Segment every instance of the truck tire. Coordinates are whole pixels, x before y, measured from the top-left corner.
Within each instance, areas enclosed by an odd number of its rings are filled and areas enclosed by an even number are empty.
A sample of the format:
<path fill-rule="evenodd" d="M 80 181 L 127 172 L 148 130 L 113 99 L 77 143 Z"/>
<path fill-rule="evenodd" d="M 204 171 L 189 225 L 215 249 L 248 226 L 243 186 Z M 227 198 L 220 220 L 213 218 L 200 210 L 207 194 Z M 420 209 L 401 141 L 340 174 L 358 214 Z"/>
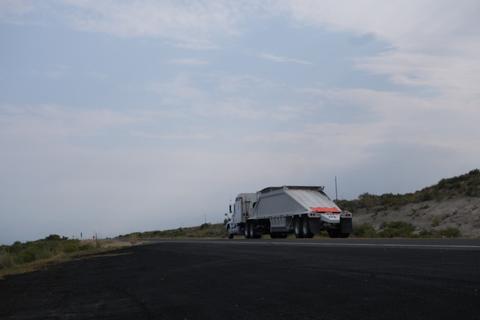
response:
<path fill-rule="evenodd" d="M 259 233 L 258 232 L 255 227 L 256 227 L 254 223 L 250 223 L 250 227 L 249 230 L 250 228 L 249 234 L 250 232 L 250 238 L 252 238 L 256 239 L 261 238 L 261 234 Z"/>
<path fill-rule="evenodd" d="M 311 231 L 309 223 L 309 221 L 308 217 L 304 217 L 304 219 L 302 219 L 302 229 L 303 237 L 306 238 L 312 238 L 314 235 Z"/>
<path fill-rule="evenodd" d="M 244 237 L 247 239 L 251 238 L 250 237 L 250 224 L 248 223 L 246 223 L 244 227 Z"/>
<path fill-rule="evenodd" d="M 302 223 L 300 219 L 299 218 L 295 218 L 294 221 L 294 233 L 296 238 L 303 238 L 302 227 Z"/>
<path fill-rule="evenodd" d="M 235 236 L 231 233 L 228 234 L 228 239 L 233 239 L 234 237 Z"/>

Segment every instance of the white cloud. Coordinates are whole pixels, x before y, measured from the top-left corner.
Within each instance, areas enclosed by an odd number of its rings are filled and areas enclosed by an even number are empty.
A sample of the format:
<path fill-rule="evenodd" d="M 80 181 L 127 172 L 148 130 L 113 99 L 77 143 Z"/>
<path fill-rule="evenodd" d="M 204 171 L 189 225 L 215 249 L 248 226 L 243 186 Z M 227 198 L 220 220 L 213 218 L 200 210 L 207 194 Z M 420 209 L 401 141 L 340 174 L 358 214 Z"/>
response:
<path fill-rule="evenodd" d="M 183 65 L 189 65 L 196 66 L 207 65 L 209 62 L 207 60 L 192 58 L 181 58 L 177 59 L 173 59 L 168 62 L 172 64 Z"/>
<path fill-rule="evenodd" d="M 75 10 L 67 16 L 67 22 L 79 30 L 102 32 L 124 37 L 158 37 L 181 46 L 204 49 L 214 48 L 216 45 L 214 39 L 225 35 L 232 36 L 238 33 L 236 26 L 238 18 L 237 12 L 239 8 L 222 1 L 197 1 L 187 2 L 140 0 L 124 2 L 113 1 L 67 0 L 63 2 Z"/>
<path fill-rule="evenodd" d="M 2 0 L 0 3 L 0 21 L 4 21 L 12 23 L 23 23 L 24 20 L 23 17 L 34 10 L 34 7 L 31 1 L 25 0 Z"/>
<path fill-rule="evenodd" d="M 261 53 L 257 56 L 260 58 L 278 63 L 290 63 L 306 65 L 311 65 L 312 63 L 308 61 L 300 59 L 293 58 L 266 53 Z"/>
<path fill-rule="evenodd" d="M 296 20 L 303 23 L 341 31 L 353 32 L 359 35 L 366 34 L 372 35 L 386 42 L 391 48 L 385 52 L 365 59 L 356 60 L 358 67 L 372 73 L 386 75 L 396 84 L 415 86 L 424 86 L 433 88 L 441 94 L 459 94 L 479 98 L 479 89 L 475 84 L 480 81 L 480 44 L 480 35 L 478 31 L 478 15 L 480 11 L 480 4 L 476 0 L 454 1 L 445 0 L 397 1 L 384 2 L 372 0 L 354 1 L 325 1 L 299 0 L 289 2 L 289 9 Z"/>
<path fill-rule="evenodd" d="M 438 91 L 435 93 L 445 96 L 454 96 L 460 99 L 469 98 L 473 98 L 480 102 L 480 89 L 476 84 L 480 82 L 480 58 L 476 57 L 452 55 L 441 55 L 403 52 L 399 50 L 392 52 L 385 53 L 374 57 L 359 60 L 357 66 L 374 74 L 388 75 L 392 81 L 397 84 L 418 87 L 429 87 Z M 466 107 L 465 105 L 459 106 L 457 102 L 451 106 L 457 108 L 462 107 Z"/>
<path fill-rule="evenodd" d="M 153 134 L 148 132 L 142 131 L 133 131 L 129 134 L 134 137 L 150 139 L 169 140 L 185 140 L 189 141 L 204 140 L 208 140 L 212 138 L 213 137 L 209 134 L 199 133 L 187 134 L 189 133 L 173 134 Z"/>

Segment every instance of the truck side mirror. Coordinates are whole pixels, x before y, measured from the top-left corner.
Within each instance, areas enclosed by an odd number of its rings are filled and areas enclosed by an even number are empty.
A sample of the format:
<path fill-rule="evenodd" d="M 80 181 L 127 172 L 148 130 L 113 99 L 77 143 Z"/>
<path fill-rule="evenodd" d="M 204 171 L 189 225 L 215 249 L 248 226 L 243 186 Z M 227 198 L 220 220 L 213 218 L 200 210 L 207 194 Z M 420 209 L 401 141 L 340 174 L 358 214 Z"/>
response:
<path fill-rule="evenodd" d="M 229 212 L 231 215 L 232 211 L 232 206 L 230 203 L 229 208 Z"/>

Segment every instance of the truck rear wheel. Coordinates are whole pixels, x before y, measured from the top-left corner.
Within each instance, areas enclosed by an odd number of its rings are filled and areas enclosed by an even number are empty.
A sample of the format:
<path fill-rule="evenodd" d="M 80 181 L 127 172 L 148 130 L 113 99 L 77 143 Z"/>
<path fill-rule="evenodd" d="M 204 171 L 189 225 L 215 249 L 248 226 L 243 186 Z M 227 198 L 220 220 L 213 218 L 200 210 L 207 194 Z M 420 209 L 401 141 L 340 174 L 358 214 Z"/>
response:
<path fill-rule="evenodd" d="M 303 238 L 302 227 L 302 223 L 300 219 L 299 218 L 295 218 L 294 221 L 294 229 L 295 237 L 298 238 Z"/>
<path fill-rule="evenodd" d="M 261 238 L 261 234 L 257 232 L 256 228 L 254 227 L 256 227 L 254 223 L 250 223 L 249 226 L 249 230 L 250 238 Z"/>
<path fill-rule="evenodd" d="M 302 221 L 302 229 L 303 237 L 308 238 L 312 238 L 314 235 L 311 231 L 309 223 L 309 221 L 308 217 L 304 217 L 304 218 Z"/>
<path fill-rule="evenodd" d="M 245 223 L 244 232 L 244 237 L 247 239 L 251 238 L 250 237 L 250 225 L 248 222 L 246 225 Z"/>

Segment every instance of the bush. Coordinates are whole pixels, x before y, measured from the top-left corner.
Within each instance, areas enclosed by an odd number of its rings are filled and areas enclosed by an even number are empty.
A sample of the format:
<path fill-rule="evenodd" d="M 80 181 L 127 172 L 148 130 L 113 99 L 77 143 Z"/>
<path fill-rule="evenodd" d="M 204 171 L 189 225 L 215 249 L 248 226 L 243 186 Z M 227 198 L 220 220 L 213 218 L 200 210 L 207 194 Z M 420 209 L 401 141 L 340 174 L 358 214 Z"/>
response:
<path fill-rule="evenodd" d="M 13 265 L 13 260 L 10 254 L 6 252 L 0 252 L 0 269 L 5 268 L 7 268 Z"/>
<path fill-rule="evenodd" d="M 32 262 L 36 260 L 35 254 L 33 249 L 29 248 L 29 249 L 22 251 L 17 255 L 14 258 L 14 262 L 17 264 L 22 264 Z"/>
<path fill-rule="evenodd" d="M 419 232 L 419 236 L 425 238 L 431 237 L 434 236 L 434 231 L 425 229 L 423 229 Z"/>
<path fill-rule="evenodd" d="M 196 227 L 188 227 L 166 230 L 139 232 L 123 235 L 118 238 L 130 239 L 133 235 L 138 239 L 161 238 L 175 238 L 179 237 L 196 238 L 208 237 L 223 238 L 227 236 L 226 227 L 221 223 L 211 224 L 213 223 L 205 223 Z"/>
<path fill-rule="evenodd" d="M 358 237 L 373 237 L 377 236 L 377 233 L 374 227 L 371 225 L 367 223 L 364 223 L 357 226 L 354 226 L 353 230 L 353 234 Z"/>
<path fill-rule="evenodd" d="M 440 217 L 437 216 L 433 218 L 432 221 L 431 225 L 432 227 L 436 227 L 439 226 L 439 225 L 441 221 Z"/>
<path fill-rule="evenodd" d="M 438 235 L 442 237 L 453 238 L 460 237 L 461 235 L 461 233 L 459 229 L 453 227 L 449 227 L 444 229 L 438 230 Z"/>
<path fill-rule="evenodd" d="M 43 240 L 48 240 L 50 241 L 55 240 L 59 241 L 57 240 L 68 240 L 68 238 L 67 237 L 63 237 L 59 235 L 55 234 L 52 234 L 48 236 Z"/>
<path fill-rule="evenodd" d="M 63 254 L 67 254 L 76 252 L 80 250 L 85 250 L 92 247 L 88 244 L 82 246 L 80 240 L 68 240 L 67 238 L 56 235 L 51 235 L 44 239 L 36 241 L 22 243 L 18 241 L 10 246 L 4 246 L 0 247 L 0 268 L 5 268 L 17 265 L 21 265 L 39 260 L 46 259 Z"/>
<path fill-rule="evenodd" d="M 95 247 L 91 244 L 87 244 L 89 243 L 80 245 L 78 249 L 80 250 L 78 251 L 83 251 L 92 249 Z"/>
<path fill-rule="evenodd" d="M 71 240 L 63 245 L 63 251 L 66 253 L 72 253 L 78 251 L 79 251 L 80 244 L 78 240 Z"/>
<path fill-rule="evenodd" d="M 393 221 L 391 222 L 387 222 L 382 224 L 379 234 L 382 237 L 392 238 L 393 237 L 412 237 L 415 230 L 415 227 L 411 224 L 406 222 L 398 221 Z"/>

